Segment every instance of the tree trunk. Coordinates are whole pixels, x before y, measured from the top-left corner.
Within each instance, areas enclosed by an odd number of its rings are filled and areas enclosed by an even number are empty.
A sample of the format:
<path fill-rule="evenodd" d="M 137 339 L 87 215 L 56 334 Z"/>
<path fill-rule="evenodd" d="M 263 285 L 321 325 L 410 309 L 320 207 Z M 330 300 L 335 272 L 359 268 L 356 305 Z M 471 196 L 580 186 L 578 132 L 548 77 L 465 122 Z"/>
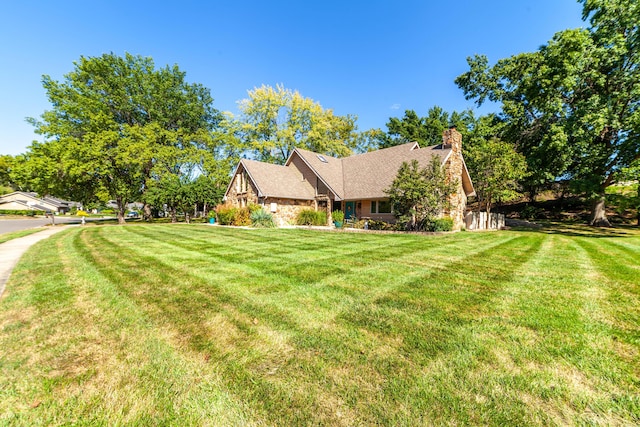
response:
<path fill-rule="evenodd" d="M 171 209 L 170 207 L 171 222 L 173 223 L 177 223 L 177 209 L 173 207 Z"/>
<path fill-rule="evenodd" d="M 593 203 L 592 208 L 590 224 L 591 226 L 602 227 L 611 227 L 611 225 L 607 218 L 606 214 L 605 205 L 605 196 L 603 195 L 597 198 Z"/>
<path fill-rule="evenodd" d="M 488 230 L 490 229 L 490 217 L 491 207 L 492 206 L 488 205 L 486 207 L 486 220 L 485 229 Z"/>
<path fill-rule="evenodd" d="M 147 203 L 145 203 L 143 207 L 143 217 L 144 221 L 150 222 L 152 221 L 152 217 L 151 206 Z"/>
<path fill-rule="evenodd" d="M 185 210 L 185 221 L 188 225 L 190 222 L 190 215 L 188 210 Z"/>
<path fill-rule="evenodd" d="M 125 216 L 125 205 L 122 198 L 116 198 L 117 208 L 117 216 L 118 224 L 124 224 L 126 223 Z"/>

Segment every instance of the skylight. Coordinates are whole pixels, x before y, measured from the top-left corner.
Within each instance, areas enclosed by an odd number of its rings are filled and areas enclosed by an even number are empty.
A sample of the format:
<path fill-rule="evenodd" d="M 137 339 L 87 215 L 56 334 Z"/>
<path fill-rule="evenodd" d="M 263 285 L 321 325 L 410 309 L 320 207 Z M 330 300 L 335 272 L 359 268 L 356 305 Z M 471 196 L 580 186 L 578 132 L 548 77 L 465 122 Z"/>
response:
<path fill-rule="evenodd" d="M 319 154 L 317 154 L 318 159 L 322 162 L 327 163 L 328 163 L 328 162 L 324 156 Z"/>

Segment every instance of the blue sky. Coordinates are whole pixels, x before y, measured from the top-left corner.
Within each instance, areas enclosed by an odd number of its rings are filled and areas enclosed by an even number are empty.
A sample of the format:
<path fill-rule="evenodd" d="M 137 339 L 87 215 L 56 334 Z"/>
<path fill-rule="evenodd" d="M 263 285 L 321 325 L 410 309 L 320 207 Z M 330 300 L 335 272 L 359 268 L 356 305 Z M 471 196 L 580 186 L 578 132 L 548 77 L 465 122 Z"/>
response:
<path fill-rule="evenodd" d="M 260 86 L 281 84 L 315 100 L 336 113 L 357 115 L 359 129 L 380 128 L 384 130 L 389 117 L 401 117 L 408 108 L 423 115 L 435 104 L 449 111 L 474 107 L 452 81 L 467 69 L 466 57 L 479 53 L 486 54 L 491 62 L 510 55 L 535 50 L 560 30 L 585 26 L 581 19 L 581 5 L 573 0 L 551 0 L 349 1 L 265 1 L 88 1 L 0 1 L 0 154 L 20 154 L 34 140 L 41 139 L 25 121 L 25 117 L 38 117 L 50 107 L 41 84 L 43 73 L 60 81 L 80 56 L 97 56 L 111 52 L 122 55 L 126 52 L 153 57 L 157 67 L 176 64 L 187 73 L 187 81 L 200 83 L 210 89 L 219 110 L 237 113 L 237 101 L 247 96 L 247 90 Z M 495 107 L 483 107 L 483 112 Z"/>

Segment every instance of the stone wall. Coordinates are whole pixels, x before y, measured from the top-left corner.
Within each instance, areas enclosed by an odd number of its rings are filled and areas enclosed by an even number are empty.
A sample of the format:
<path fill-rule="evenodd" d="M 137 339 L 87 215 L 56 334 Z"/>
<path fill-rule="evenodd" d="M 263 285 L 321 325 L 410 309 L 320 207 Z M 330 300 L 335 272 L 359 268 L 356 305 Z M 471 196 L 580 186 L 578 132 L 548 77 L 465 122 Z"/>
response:
<path fill-rule="evenodd" d="M 232 180 L 230 188 L 228 193 L 226 202 L 237 207 L 243 207 L 249 204 L 259 204 L 257 189 L 242 166 L 240 166 L 237 170 Z"/>
<path fill-rule="evenodd" d="M 295 225 L 297 214 L 304 209 L 310 209 L 315 210 L 315 201 L 311 200 L 300 200 L 276 198 L 266 198 L 264 206 L 265 210 L 272 213 L 275 222 L 277 226 Z M 276 204 L 275 212 L 271 211 L 271 206 L 272 202 Z"/>

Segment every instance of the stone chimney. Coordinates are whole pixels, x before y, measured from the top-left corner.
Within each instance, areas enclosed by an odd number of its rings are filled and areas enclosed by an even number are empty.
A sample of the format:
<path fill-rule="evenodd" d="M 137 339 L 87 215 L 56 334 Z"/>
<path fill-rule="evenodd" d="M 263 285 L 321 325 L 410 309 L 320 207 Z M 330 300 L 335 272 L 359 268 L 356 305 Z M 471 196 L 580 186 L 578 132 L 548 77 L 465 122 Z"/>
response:
<path fill-rule="evenodd" d="M 452 151 L 446 163 L 445 175 L 447 182 L 456 182 L 456 191 L 448 197 L 450 206 L 447 213 L 454 221 L 454 230 L 459 230 L 464 224 L 464 217 L 466 210 L 467 197 L 462 184 L 463 165 L 463 161 L 461 149 L 462 143 L 462 135 L 453 126 L 443 132 L 443 143 L 442 147 L 445 149 L 450 148 Z"/>
<path fill-rule="evenodd" d="M 453 126 L 443 132 L 443 148 L 450 148 L 456 153 L 461 153 L 462 137 L 461 133 L 456 130 L 455 126 Z"/>

